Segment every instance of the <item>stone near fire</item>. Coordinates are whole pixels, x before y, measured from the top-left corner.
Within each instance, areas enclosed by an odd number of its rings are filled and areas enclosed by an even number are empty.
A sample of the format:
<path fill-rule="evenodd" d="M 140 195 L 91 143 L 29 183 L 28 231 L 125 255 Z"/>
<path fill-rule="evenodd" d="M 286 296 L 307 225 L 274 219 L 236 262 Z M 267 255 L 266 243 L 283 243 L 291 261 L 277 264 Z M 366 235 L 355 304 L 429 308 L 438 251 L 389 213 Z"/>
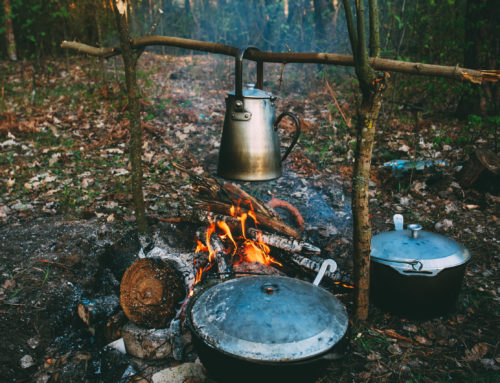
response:
<path fill-rule="evenodd" d="M 25 355 L 21 358 L 20 363 L 21 367 L 24 369 L 28 368 L 34 365 L 34 361 L 32 357 L 28 354 L 26 355 Z"/>
<path fill-rule="evenodd" d="M 167 358 L 172 356 L 172 351 L 171 340 L 172 336 L 171 332 L 168 328 L 160 329 L 148 329 L 138 326 L 133 323 L 129 322 L 122 329 L 122 334 L 127 353 L 138 358 L 152 360 Z"/>
<path fill-rule="evenodd" d="M 201 383 L 206 382 L 206 377 L 203 366 L 198 363 L 185 363 L 180 365 L 162 370 L 156 373 L 152 377 L 152 382 L 155 383 L 186 383 L 184 382 Z"/>

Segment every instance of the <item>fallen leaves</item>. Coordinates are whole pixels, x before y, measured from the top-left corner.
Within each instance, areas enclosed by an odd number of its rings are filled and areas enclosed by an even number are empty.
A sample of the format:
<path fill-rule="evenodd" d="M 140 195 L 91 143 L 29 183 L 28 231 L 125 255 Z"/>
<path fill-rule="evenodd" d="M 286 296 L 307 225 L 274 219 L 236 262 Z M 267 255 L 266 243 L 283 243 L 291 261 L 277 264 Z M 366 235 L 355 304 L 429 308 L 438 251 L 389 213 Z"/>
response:
<path fill-rule="evenodd" d="M 394 339 L 395 340 L 402 340 L 411 343 L 413 343 L 413 340 L 409 338 L 399 334 L 394 330 L 392 329 L 378 330 L 380 329 L 371 329 L 374 331 L 380 334 L 382 334 Z"/>
<path fill-rule="evenodd" d="M 488 346 L 484 343 L 477 343 L 470 349 L 465 350 L 465 354 L 464 361 L 471 362 L 478 361 L 484 357 L 488 352 Z"/>

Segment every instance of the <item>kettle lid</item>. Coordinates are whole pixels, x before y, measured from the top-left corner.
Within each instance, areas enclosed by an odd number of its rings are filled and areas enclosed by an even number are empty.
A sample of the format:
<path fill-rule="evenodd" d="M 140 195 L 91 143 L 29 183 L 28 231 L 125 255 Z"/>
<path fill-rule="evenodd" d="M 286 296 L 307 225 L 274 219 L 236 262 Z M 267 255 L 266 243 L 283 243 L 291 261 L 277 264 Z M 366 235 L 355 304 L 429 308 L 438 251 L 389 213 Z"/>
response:
<path fill-rule="evenodd" d="M 242 90 L 242 94 L 244 98 L 263 99 L 269 99 L 274 97 L 271 93 L 260 89 L 256 89 L 255 84 L 247 84 L 245 88 Z M 230 96 L 235 96 L 235 91 L 231 91 L 227 93 Z"/>

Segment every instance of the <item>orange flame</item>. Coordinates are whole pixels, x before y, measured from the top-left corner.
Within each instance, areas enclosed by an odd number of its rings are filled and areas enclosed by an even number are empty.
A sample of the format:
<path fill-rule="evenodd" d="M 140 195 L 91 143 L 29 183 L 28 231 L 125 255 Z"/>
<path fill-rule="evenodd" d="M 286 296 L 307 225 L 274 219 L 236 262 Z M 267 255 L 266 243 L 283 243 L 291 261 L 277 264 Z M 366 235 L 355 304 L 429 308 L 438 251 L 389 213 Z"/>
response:
<path fill-rule="evenodd" d="M 246 238 L 246 220 L 250 216 L 254 222 L 256 229 L 258 223 L 257 216 L 250 200 L 244 200 L 243 203 L 248 206 L 248 211 L 244 211 L 240 207 L 241 199 L 236 206 L 232 205 L 229 212 L 231 216 L 236 218 L 240 222 L 242 235 L 235 239 L 228 224 L 224 221 L 211 222 L 210 226 L 206 229 L 205 244 L 197 239 L 197 246 L 195 252 L 209 252 L 209 259 L 208 257 L 209 264 L 205 268 L 199 267 L 195 279 L 195 284 L 201 280 L 203 273 L 212 268 L 214 257 L 214 251 L 210 243 L 210 238 L 212 234 L 216 233 L 226 244 L 228 238 L 233 247 L 232 253 L 234 265 L 237 265 L 243 262 L 257 262 L 266 265 L 275 264 L 281 266 L 283 265 L 275 260 L 269 255 L 270 249 L 262 239 L 262 232 L 258 230 L 257 241 Z M 228 254 L 232 251 L 228 248 L 225 252 Z M 234 256 L 239 255 L 237 262 Z"/>

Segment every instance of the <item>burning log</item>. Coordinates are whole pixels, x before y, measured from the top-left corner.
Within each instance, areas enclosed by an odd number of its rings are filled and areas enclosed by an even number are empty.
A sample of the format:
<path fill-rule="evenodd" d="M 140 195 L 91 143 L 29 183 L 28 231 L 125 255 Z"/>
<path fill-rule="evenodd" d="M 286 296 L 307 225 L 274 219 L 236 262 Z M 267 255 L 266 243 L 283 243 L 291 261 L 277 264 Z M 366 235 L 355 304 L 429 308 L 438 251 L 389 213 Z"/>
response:
<path fill-rule="evenodd" d="M 273 234 L 260 231 L 252 228 L 247 228 L 247 234 L 251 239 L 256 240 L 260 237 L 266 244 L 272 247 L 286 251 L 292 253 L 300 253 L 312 255 L 318 255 L 321 253 L 321 249 L 309 243 L 290 238 L 283 237 L 277 234 Z"/>
<path fill-rule="evenodd" d="M 204 202 L 193 206 L 204 211 L 218 214 L 229 215 L 232 207 L 236 206 L 241 211 L 247 213 L 251 211 L 254 215 L 256 220 L 265 227 L 299 239 L 301 235 L 298 231 L 282 222 L 280 218 L 273 209 L 233 184 L 229 183 L 222 184 L 217 180 L 211 177 L 205 177 L 198 175 L 173 162 L 173 166 L 189 175 L 193 183 L 193 188 L 196 193 L 196 198 Z M 279 207 L 291 208 L 295 209 L 292 213 L 296 218 L 302 231 L 303 227 L 303 220 L 297 209 L 283 201 Z M 198 212 L 193 214 L 200 218 Z M 190 218 L 194 218 L 192 212 Z M 198 222 L 204 222 L 203 218 Z"/>
<path fill-rule="evenodd" d="M 159 328 L 163 327 L 175 316 L 176 312 L 175 305 L 184 298 L 184 286 L 181 278 L 177 270 L 169 263 L 159 259 L 149 258 L 144 258 L 139 260 L 126 270 L 120 285 L 120 299 L 121 305 L 127 317 L 133 322 L 142 326 Z"/>
<path fill-rule="evenodd" d="M 255 213 L 255 217 L 259 224 L 260 225 L 268 229 L 272 229 L 273 230 L 294 238 L 298 239 L 302 236 L 298 231 L 279 220 L 275 218 L 270 217 Z M 201 209 L 219 214 L 227 214 L 231 209 L 232 205 L 217 201 L 212 201 L 197 205 Z M 244 213 L 250 212 L 251 210 L 240 206 L 240 210 Z"/>
<path fill-rule="evenodd" d="M 230 183 L 224 183 L 224 188 L 231 197 L 231 201 L 234 205 L 238 205 L 240 201 L 249 201 L 255 212 L 261 215 L 269 217 L 273 217 L 277 219 L 280 219 L 278 214 L 276 214 L 270 205 L 261 203 L 260 201 L 235 185 Z"/>
<path fill-rule="evenodd" d="M 214 259 L 217 265 L 217 269 L 219 274 L 219 279 L 225 279 L 229 277 L 232 270 L 230 264 L 226 258 L 226 255 L 224 249 L 224 245 L 221 240 L 214 232 L 210 237 L 209 241 L 214 255 Z"/>
<path fill-rule="evenodd" d="M 230 203 L 235 206 L 239 205 L 243 201 L 252 206 L 256 213 L 269 217 L 274 217 L 279 219 L 279 216 L 269 207 L 237 186 L 233 184 L 226 182 L 222 184 L 215 178 L 207 176 L 201 176 L 196 174 L 176 163 L 172 163 L 173 166 L 179 170 L 189 175 L 193 183 L 193 188 L 197 194 L 198 198 L 204 201 L 218 201 L 226 203 Z"/>

